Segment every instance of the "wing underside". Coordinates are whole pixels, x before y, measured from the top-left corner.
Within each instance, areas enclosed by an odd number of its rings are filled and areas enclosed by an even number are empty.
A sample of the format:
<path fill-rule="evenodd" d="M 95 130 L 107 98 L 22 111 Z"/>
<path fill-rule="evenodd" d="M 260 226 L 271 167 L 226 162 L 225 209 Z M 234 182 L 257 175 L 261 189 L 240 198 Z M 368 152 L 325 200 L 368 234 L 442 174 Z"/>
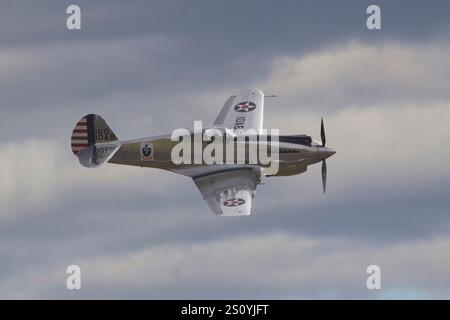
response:
<path fill-rule="evenodd" d="M 255 193 L 257 184 L 259 183 L 260 175 L 259 168 L 251 168 L 231 170 L 223 172 L 219 172 L 193 178 L 196 185 L 211 209 L 216 215 L 233 216 L 250 215 L 251 211 L 252 203 Z"/>

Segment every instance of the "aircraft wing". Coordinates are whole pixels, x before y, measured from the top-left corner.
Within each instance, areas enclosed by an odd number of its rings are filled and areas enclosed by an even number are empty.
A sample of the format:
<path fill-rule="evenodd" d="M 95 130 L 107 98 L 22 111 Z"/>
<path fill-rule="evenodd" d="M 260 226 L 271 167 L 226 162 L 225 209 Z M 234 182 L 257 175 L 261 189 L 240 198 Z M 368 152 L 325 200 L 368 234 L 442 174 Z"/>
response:
<path fill-rule="evenodd" d="M 251 211 L 252 203 L 255 193 L 257 185 L 260 179 L 260 173 L 259 168 L 253 167 L 249 167 L 217 172 L 202 176 L 194 177 L 193 179 L 196 185 L 211 209 L 216 215 L 235 216 L 250 215 Z"/>
<path fill-rule="evenodd" d="M 249 89 L 240 92 L 236 95 L 230 97 L 225 103 L 214 123 L 214 126 L 219 127 L 225 127 L 232 130 L 236 133 L 243 130 L 252 129 L 256 130 L 256 133 L 261 133 L 263 124 L 264 95 L 262 91 L 257 89 Z"/>

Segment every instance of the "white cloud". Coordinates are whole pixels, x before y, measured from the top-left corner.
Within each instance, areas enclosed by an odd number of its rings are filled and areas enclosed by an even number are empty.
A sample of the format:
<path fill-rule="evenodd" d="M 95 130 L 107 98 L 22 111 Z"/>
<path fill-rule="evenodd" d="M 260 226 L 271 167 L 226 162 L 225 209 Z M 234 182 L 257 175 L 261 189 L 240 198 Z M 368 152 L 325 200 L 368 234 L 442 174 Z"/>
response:
<path fill-rule="evenodd" d="M 447 101 L 450 97 L 448 89 L 450 85 L 450 76 L 446 68 L 450 63 L 450 46 L 446 43 L 403 44 L 398 42 L 392 42 L 373 44 L 364 44 L 356 41 L 352 41 L 347 44 L 321 50 L 299 57 L 279 57 L 274 60 L 271 75 L 261 85 L 265 90 L 269 90 L 279 95 L 283 106 L 298 110 L 317 108 L 321 110 L 334 110 L 346 107 L 372 105 L 376 103 L 391 103 L 395 101 L 407 102 L 432 101 Z"/>
<path fill-rule="evenodd" d="M 164 194 L 166 188 L 173 186 L 173 180 L 165 176 L 169 173 L 163 173 L 158 170 L 153 170 L 151 183 L 142 177 L 142 168 L 110 165 L 95 169 L 88 169 L 81 166 L 75 156 L 71 154 L 69 140 L 65 146 L 53 140 L 29 140 L 22 142 L 12 142 L 0 145 L 0 165 L 2 172 L 0 183 L 0 219 L 9 218 L 19 215 L 32 215 L 35 208 L 44 208 L 56 202 L 60 196 L 81 190 L 93 190 L 113 188 L 119 186 L 124 189 L 131 186 L 139 190 L 146 190 L 153 195 Z"/>

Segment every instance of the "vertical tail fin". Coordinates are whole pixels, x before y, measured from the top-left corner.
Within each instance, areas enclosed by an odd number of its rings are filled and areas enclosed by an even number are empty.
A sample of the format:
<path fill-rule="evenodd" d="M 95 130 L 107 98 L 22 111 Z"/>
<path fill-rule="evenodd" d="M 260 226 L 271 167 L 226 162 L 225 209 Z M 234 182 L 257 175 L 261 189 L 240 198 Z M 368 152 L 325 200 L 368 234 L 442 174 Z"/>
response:
<path fill-rule="evenodd" d="M 98 143 L 103 143 L 117 141 L 118 139 L 116 135 L 106 123 L 104 119 L 100 116 L 95 114 L 89 114 L 82 118 L 76 125 L 73 131 L 71 139 L 71 145 L 73 153 L 78 156 L 79 153 L 84 149 L 90 146 L 94 145 Z"/>
<path fill-rule="evenodd" d="M 107 160 L 118 148 L 119 144 L 115 143 L 119 139 L 101 116 L 94 114 L 89 114 L 82 118 L 76 125 L 72 133 L 71 140 L 71 144 L 72 152 L 79 158 L 80 162 L 83 166 L 90 167 L 96 166 Z M 100 146 L 97 144 L 104 144 Z"/>

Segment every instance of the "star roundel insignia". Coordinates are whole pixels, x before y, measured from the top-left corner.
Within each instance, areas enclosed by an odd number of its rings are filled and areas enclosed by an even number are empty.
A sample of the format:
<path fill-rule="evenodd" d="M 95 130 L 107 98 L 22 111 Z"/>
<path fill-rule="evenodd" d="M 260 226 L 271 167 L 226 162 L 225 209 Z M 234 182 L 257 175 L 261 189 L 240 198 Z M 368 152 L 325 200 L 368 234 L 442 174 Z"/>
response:
<path fill-rule="evenodd" d="M 238 198 L 235 198 L 227 200 L 222 204 L 228 207 L 233 207 L 243 205 L 245 202 L 245 200 Z"/>
<path fill-rule="evenodd" d="M 256 108 L 256 104 L 252 102 L 247 101 L 237 104 L 234 108 L 234 110 L 238 112 L 247 112 L 252 111 Z"/>

